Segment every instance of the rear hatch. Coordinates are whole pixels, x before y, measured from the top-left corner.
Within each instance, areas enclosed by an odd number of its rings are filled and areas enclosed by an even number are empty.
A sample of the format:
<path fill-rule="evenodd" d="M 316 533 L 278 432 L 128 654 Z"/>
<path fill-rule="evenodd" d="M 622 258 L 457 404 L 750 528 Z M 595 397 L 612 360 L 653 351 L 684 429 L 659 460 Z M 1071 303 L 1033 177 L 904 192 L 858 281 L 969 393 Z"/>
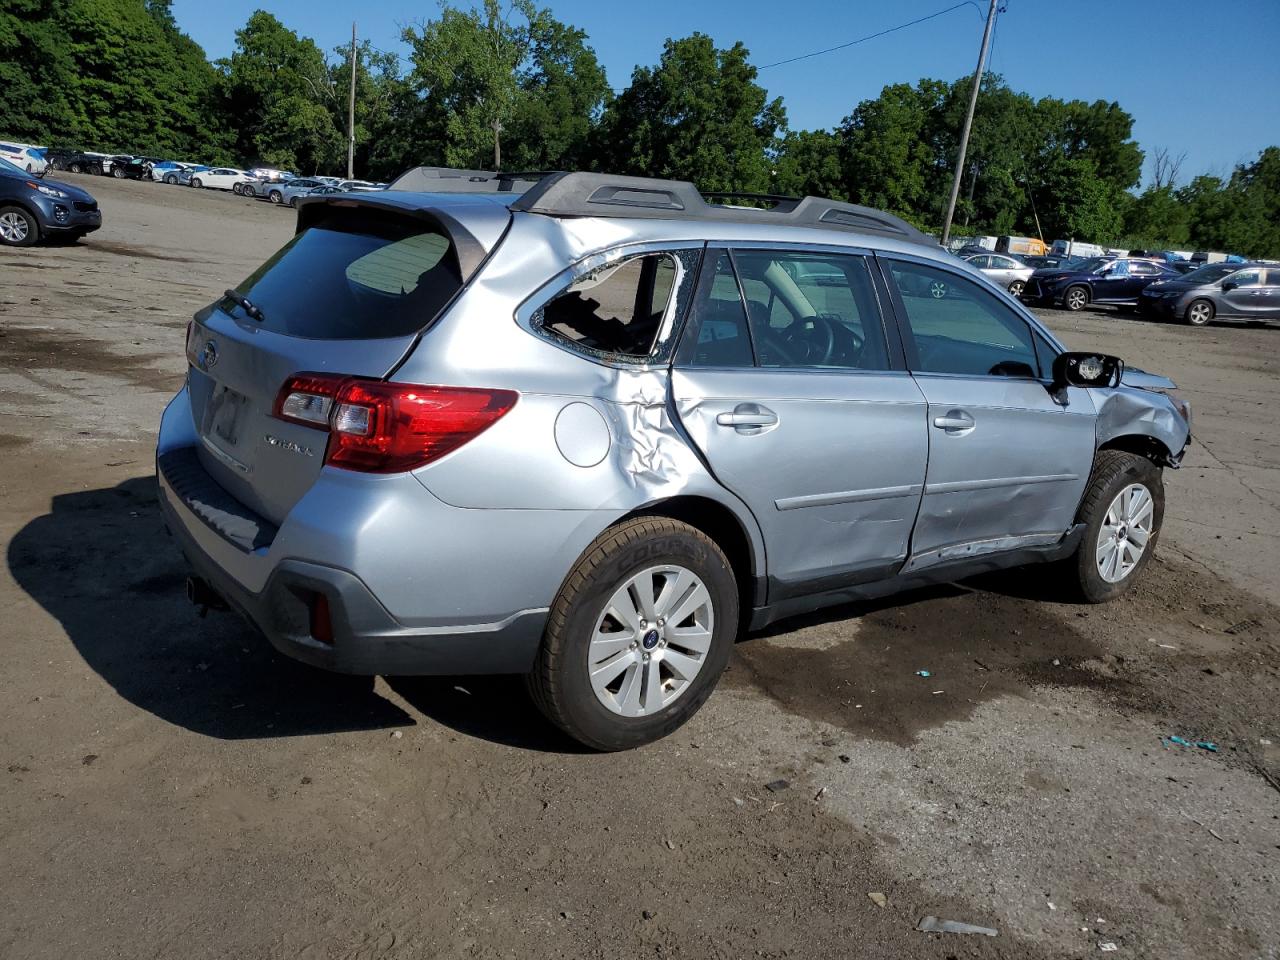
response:
<path fill-rule="evenodd" d="M 197 314 L 188 337 L 189 388 L 201 463 L 223 488 L 260 515 L 278 525 L 314 482 L 324 463 L 328 431 L 277 418 L 273 408 L 285 382 L 304 372 L 386 378 L 414 343 L 418 334 L 444 310 L 479 263 L 476 240 L 450 217 L 344 200 L 341 204 L 306 204 L 299 213 L 299 231 L 285 246 L 228 295 Z"/>

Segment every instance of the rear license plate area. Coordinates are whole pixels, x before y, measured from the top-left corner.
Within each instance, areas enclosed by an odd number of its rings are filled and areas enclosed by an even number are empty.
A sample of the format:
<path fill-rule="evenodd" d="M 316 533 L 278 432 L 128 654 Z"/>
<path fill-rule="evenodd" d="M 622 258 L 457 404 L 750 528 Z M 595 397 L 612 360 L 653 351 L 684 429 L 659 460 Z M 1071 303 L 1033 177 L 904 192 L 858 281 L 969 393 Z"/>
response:
<path fill-rule="evenodd" d="M 249 398 L 223 385 L 217 384 L 213 388 L 206 406 L 202 434 L 207 441 L 232 456 L 240 449 L 248 415 Z"/>

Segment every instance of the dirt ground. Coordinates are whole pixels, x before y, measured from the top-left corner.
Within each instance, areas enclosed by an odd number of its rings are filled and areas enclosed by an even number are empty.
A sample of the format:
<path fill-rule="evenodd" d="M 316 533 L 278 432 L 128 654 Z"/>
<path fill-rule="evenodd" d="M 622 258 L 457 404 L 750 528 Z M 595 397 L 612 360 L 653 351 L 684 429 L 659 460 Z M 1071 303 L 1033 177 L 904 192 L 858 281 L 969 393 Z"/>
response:
<path fill-rule="evenodd" d="M 79 245 L 0 252 L 0 662 L 0 956 L 18 958 L 730 958 L 1059 958 L 1092 956 L 1113 943 L 1117 958 L 1280 958 L 1280 436 L 1272 415 L 1280 406 L 1280 327 L 1185 327 L 1144 323 L 1110 312 L 1045 315 L 1069 344 L 1097 346 L 1178 379 L 1195 406 L 1197 440 L 1182 470 L 1169 475 L 1165 536 L 1145 582 L 1120 603 L 1089 608 L 1057 602 L 1034 571 L 966 583 L 788 622 L 740 644 L 721 688 L 692 723 L 668 741 L 609 757 L 580 752 L 540 721 L 514 679 L 360 680 L 323 675 L 279 656 L 229 615 L 199 619 L 181 596 L 184 570 L 155 508 L 151 442 L 162 405 L 181 382 L 183 329 L 190 313 L 245 276 L 292 232 L 290 211 L 220 193 L 79 177 L 103 204 L 106 227 Z M 915 932 L 925 914 L 999 928 L 998 937 Z M 1161 741 L 1171 735 L 1215 742 L 1217 751 Z"/>

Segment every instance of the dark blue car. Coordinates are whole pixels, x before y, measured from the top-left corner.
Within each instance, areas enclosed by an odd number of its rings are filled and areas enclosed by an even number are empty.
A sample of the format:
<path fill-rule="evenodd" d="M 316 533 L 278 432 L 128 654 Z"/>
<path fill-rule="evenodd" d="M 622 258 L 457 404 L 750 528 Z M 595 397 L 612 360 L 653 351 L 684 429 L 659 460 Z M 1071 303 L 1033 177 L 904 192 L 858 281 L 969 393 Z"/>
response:
<path fill-rule="evenodd" d="M 1021 299 L 1028 304 L 1046 306 L 1061 306 L 1070 311 L 1078 311 L 1091 304 L 1136 307 L 1143 289 L 1153 281 L 1178 278 L 1180 273 L 1167 265 L 1147 259 L 1120 257 L 1087 258 L 1074 264 L 1037 269 L 1024 285 Z"/>
<path fill-rule="evenodd" d="M 60 236 L 71 239 L 80 237 L 101 227 L 102 219 L 96 200 L 87 192 L 70 184 L 42 179 L 0 158 L 0 246 L 26 246 L 51 237 Z"/>

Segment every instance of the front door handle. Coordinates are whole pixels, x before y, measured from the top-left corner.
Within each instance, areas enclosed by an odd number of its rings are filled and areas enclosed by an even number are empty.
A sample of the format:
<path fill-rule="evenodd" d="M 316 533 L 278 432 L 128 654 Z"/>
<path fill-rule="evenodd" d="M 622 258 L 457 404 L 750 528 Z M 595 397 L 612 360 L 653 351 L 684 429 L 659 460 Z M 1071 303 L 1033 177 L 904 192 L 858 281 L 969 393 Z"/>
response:
<path fill-rule="evenodd" d="M 775 426 L 778 422 L 778 416 L 772 411 L 756 404 L 745 403 L 736 405 L 733 411 L 717 415 L 716 421 L 719 426 L 733 427 L 741 432 L 758 432 L 761 428 Z"/>
<path fill-rule="evenodd" d="M 955 434 L 967 432 L 973 429 L 976 423 L 973 417 L 963 410 L 951 410 L 944 416 L 938 416 L 933 419 L 933 425 L 937 428 L 945 430 L 950 434 Z"/>

